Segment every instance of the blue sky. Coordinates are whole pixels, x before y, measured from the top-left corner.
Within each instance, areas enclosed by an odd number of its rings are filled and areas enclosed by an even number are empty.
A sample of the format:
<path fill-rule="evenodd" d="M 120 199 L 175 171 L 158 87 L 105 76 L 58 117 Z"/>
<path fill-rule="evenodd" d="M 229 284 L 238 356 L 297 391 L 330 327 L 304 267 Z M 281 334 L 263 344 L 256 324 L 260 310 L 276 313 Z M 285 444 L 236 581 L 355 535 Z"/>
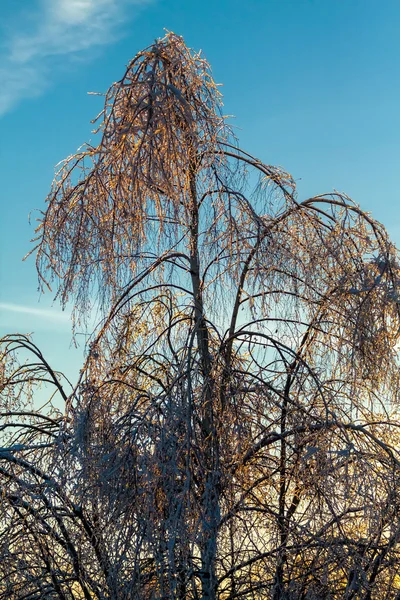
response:
<path fill-rule="evenodd" d="M 164 28 L 184 36 L 187 44 L 197 50 L 201 49 L 212 66 L 215 80 L 223 84 L 224 104 L 244 148 L 271 164 L 284 166 L 298 182 L 300 198 L 334 190 L 345 191 L 387 227 L 395 242 L 400 245 L 399 191 L 397 181 L 400 163 L 399 133 L 400 129 L 400 2 L 392 0 L 201 0 L 3 0 L 0 9 L 0 172 L 1 183 L 0 256 L 0 332 L 34 332 L 34 338 L 56 367 L 72 375 L 79 369 L 80 351 L 70 349 L 70 323 L 49 293 L 39 299 L 33 256 L 24 263 L 20 260 L 30 248 L 29 239 L 33 236 L 35 209 L 43 209 L 56 164 L 91 138 L 91 120 L 100 109 L 101 98 L 88 95 L 87 91 L 105 91 L 112 82 L 120 78 L 129 59 L 163 33 Z M 27 220 L 32 210 L 32 226 Z"/>

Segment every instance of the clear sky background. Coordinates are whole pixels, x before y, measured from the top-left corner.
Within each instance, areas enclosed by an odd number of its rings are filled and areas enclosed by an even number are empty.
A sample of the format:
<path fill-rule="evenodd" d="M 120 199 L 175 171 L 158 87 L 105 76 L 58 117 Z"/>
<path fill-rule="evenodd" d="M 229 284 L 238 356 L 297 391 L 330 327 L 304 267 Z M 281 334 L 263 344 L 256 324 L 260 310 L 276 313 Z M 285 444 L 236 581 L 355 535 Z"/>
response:
<path fill-rule="evenodd" d="M 126 64 L 136 53 L 163 35 L 165 28 L 183 36 L 188 46 L 202 51 L 211 64 L 215 80 L 223 84 L 225 112 L 230 114 L 242 147 L 268 163 L 285 167 L 297 181 L 300 199 L 335 189 L 344 191 L 386 226 L 395 242 L 400 245 L 399 185 L 400 149 L 400 0 L 121 0 L 0 0 L 0 334 L 31 331 L 54 367 L 73 376 L 79 368 L 82 350 L 71 350 L 70 322 L 49 293 L 39 298 L 34 259 L 22 262 L 34 233 L 35 209 L 43 209 L 57 163 L 92 138 L 90 121 L 100 110 L 101 98 L 87 95 L 88 90 L 102 92 L 122 76 Z M 27 220 L 32 210 L 32 226 Z"/>

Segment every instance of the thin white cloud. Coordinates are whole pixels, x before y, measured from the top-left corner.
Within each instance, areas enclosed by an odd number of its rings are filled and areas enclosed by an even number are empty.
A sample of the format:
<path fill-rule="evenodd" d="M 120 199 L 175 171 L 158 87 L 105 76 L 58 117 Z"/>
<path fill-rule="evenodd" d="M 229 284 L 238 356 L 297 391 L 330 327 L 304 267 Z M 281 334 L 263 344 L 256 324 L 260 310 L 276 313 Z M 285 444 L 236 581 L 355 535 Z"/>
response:
<path fill-rule="evenodd" d="M 24 98 L 41 95 L 50 85 L 59 73 L 77 53 L 89 59 L 94 48 L 109 44 L 123 35 L 125 23 L 134 16 L 140 5 L 148 4 L 153 0 L 37 0 L 33 11 L 20 13 L 13 23 L 2 23 L 4 39 L 0 53 L 0 116 L 12 109 Z M 127 10 L 135 6 L 136 10 Z"/>
<path fill-rule="evenodd" d="M 23 314 L 23 315 L 32 316 L 37 318 L 60 322 L 70 322 L 70 317 L 68 313 L 62 312 L 58 310 L 44 309 L 10 303 L 0 303 L 0 311 Z"/>

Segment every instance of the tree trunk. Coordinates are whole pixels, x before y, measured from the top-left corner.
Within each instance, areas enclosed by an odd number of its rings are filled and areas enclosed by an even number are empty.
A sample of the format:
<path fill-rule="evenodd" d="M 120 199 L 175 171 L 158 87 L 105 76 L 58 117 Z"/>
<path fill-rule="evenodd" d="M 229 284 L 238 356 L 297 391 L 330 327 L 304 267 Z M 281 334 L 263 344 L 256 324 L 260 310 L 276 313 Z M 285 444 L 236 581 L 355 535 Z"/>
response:
<path fill-rule="evenodd" d="M 212 363 L 209 348 L 209 335 L 204 313 L 201 283 L 199 254 L 198 250 L 199 216 L 195 179 L 195 166 L 191 174 L 191 212 L 190 235 L 190 262 L 192 286 L 195 308 L 195 322 L 198 352 L 199 352 L 203 383 L 203 390 L 199 408 L 201 417 L 200 423 L 203 445 L 203 474 L 201 506 L 203 516 L 201 525 L 200 542 L 201 568 L 201 600 L 213 600 L 216 596 L 216 574 L 215 569 L 217 546 L 217 530 L 220 516 L 219 505 L 219 453 L 213 406 L 213 394 Z"/>

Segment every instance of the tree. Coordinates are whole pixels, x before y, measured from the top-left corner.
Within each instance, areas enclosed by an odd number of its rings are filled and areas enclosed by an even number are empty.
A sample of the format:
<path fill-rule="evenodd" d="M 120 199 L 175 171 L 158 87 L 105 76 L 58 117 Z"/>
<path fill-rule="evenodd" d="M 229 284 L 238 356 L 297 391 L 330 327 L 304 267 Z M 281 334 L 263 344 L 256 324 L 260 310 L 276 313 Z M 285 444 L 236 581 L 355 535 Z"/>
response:
<path fill-rule="evenodd" d="M 56 282 L 62 304 L 73 298 L 75 328 L 97 303 L 104 317 L 93 333 L 78 383 L 73 387 L 55 372 L 29 337 L 13 334 L 2 339 L 2 428 L 4 440 L 0 455 L 2 552 L 0 598 L 197 599 L 375 599 L 400 597 L 399 562 L 400 509 L 397 404 L 400 270 L 397 253 L 384 228 L 346 196 L 335 192 L 299 201 L 292 176 L 242 151 L 221 114 L 221 97 L 205 59 L 189 50 L 179 36 L 170 33 L 133 58 L 121 80 L 110 86 L 98 122 L 99 145 L 87 146 L 64 162 L 52 186 L 36 237 L 37 269 L 43 286 Z M 32 408 L 37 384 L 52 385 L 64 404 L 64 411 Z M 27 352 L 33 359 L 17 358 L 20 351 Z"/>

